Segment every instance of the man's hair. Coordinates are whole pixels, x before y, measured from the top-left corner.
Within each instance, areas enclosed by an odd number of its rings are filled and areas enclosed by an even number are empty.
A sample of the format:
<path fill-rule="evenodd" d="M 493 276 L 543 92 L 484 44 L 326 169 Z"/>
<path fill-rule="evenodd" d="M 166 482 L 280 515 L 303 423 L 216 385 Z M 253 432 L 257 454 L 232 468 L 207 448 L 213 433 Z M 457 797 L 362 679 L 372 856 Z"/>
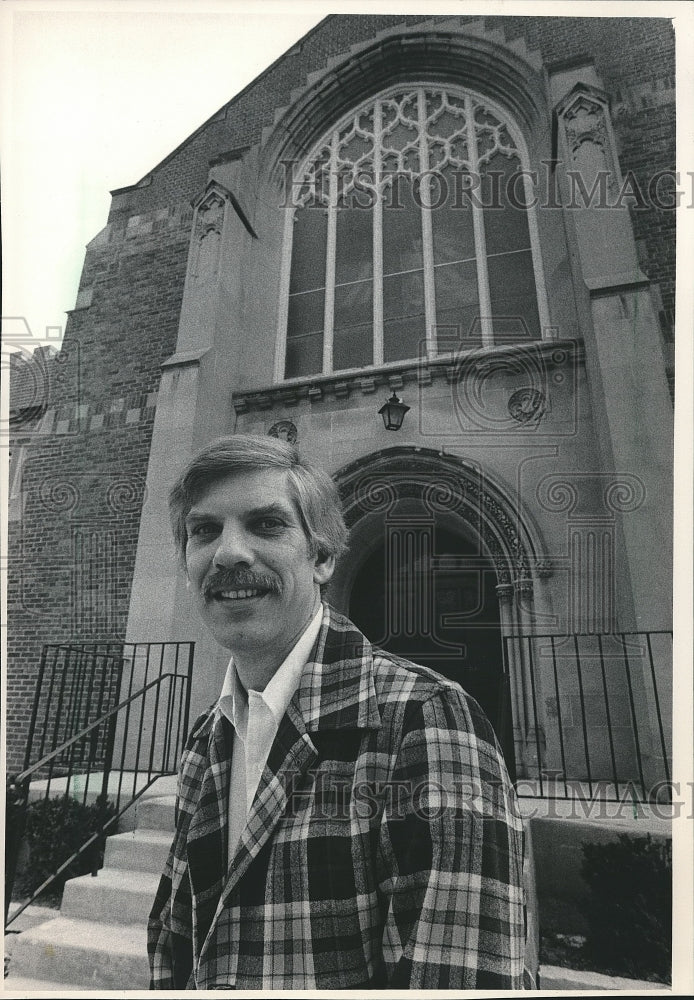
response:
<path fill-rule="evenodd" d="M 304 460 L 293 445 L 269 436 L 235 435 L 218 439 L 210 443 L 190 461 L 171 490 L 169 500 L 173 533 L 180 556 L 184 561 L 188 537 L 185 522 L 192 507 L 215 482 L 239 473 L 270 469 L 286 470 L 290 494 L 295 504 L 308 544 L 309 555 L 322 561 L 331 555 L 337 558 L 347 547 L 348 531 L 343 518 L 337 486 L 326 472 Z"/>

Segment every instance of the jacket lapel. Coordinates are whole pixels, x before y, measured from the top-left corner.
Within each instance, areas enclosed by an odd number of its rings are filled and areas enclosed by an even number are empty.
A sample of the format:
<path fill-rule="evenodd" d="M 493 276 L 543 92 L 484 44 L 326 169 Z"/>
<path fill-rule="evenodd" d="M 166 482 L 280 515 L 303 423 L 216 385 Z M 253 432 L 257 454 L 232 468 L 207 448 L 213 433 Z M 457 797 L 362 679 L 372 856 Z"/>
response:
<path fill-rule="evenodd" d="M 285 812 L 294 787 L 317 758 L 317 752 L 304 726 L 302 718 L 292 700 L 281 722 L 258 786 L 218 907 L 219 912 L 273 832 L 276 825 Z"/>
<path fill-rule="evenodd" d="M 373 676 L 373 654 L 371 645 L 364 635 L 348 620 L 325 605 L 323 626 L 319 634 L 312 659 L 307 665 L 295 697 L 297 706 L 309 733 L 327 730 L 378 729 L 381 723 Z"/>
<path fill-rule="evenodd" d="M 372 672 L 373 658 L 369 641 L 347 620 L 325 605 L 323 623 L 298 687 L 282 719 L 259 784 L 236 854 L 208 929 L 216 922 L 231 895 L 271 835 L 286 810 L 293 788 L 320 756 L 311 735 L 328 730 L 377 729 L 381 726 Z M 214 838 L 221 838 L 226 824 L 226 812 L 218 810 L 214 815 Z M 215 775 L 209 776 L 209 768 L 205 775 L 211 794 L 222 794 Z M 202 815 L 196 827 L 205 832 L 198 843 L 207 845 L 210 830 Z M 228 768 L 225 775 L 227 795 L 229 775 Z"/>
<path fill-rule="evenodd" d="M 201 942 L 207 935 L 226 876 L 227 862 L 227 826 L 233 731 L 231 724 L 221 715 L 213 721 L 211 728 L 205 727 L 200 736 L 201 740 L 208 736 L 207 763 L 203 774 L 200 793 L 187 835 L 187 854 L 192 896 L 193 924 L 194 937 Z"/>

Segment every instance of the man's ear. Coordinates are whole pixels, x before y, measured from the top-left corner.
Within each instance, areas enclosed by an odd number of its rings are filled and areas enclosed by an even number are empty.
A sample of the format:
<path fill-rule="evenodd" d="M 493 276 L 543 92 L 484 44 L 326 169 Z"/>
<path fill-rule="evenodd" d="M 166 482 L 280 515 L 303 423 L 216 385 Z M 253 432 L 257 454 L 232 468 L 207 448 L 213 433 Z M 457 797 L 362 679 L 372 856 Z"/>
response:
<path fill-rule="evenodd" d="M 330 555 L 322 559 L 318 556 L 315 561 L 313 575 L 314 581 L 321 586 L 328 583 L 332 576 L 335 568 L 335 564 L 336 560 L 334 555 Z"/>

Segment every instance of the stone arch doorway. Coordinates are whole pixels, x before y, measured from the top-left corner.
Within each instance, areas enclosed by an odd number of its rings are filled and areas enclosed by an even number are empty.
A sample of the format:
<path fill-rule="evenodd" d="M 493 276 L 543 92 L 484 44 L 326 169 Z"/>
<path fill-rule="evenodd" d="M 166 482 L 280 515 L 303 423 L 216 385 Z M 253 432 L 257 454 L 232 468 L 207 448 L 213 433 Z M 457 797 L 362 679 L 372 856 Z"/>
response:
<path fill-rule="evenodd" d="M 514 657 L 503 659 L 502 636 L 532 630 L 534 578 L 546 564 L 541 560 L 538 537 L 529 518 L 522 516 L 509 491 L 504 491 L 479 469 L 455 457 L 424 449 L 406 447 L 389 449 L 365 457 L 340 470 L 336 477 L 351 535 L 350 551 L 338 567 L 328 595 L 376 644 L 428 666 L 461 683 L 483 706 L 496 730 L 512 772 L 516 762 L 524 768 L 525 749 L 534 735 L 528 731 L 530 684 L 523 664 Z"/>

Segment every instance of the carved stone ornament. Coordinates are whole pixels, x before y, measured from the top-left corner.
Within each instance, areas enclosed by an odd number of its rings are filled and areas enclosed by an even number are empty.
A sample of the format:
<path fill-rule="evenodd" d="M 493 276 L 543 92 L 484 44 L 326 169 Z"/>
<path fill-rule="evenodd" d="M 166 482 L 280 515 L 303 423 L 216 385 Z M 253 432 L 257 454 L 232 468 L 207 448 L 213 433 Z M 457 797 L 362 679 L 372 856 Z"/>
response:
<path fill-rule="evenodd" d="M 214 279 L 218 275 L 225 205 L 224 200 L 218 192 L 211 191 L 205 198 L 198 209 L 195 229 L 196 239 L 195 261 L 193 273 L 199 282 L 205 283 Z"/>
<path fill-rule="evenodd" d="M 514 591 L 513 584 L 509 583 L 501 583 L 496 585 L 496 593 L 500 602 L 510 602 L 513 596 Z"/>
<path fill-rule="evenodd" d="M 564 114 L 566 135 L 573 154 L 584 141 L 588 140 L 605 147 L 608 139 L 604 106 L 598 101 L 584 94 L 579 97 L 574 103 L 567 108 Z"/>
<path fill-rule="evenodd" d="M 272 425 L 268 431 L 268 435 L 285 441 L 291 444 L 296 444 L 298 437 L 298 433 L 297 428 L 293 422 L 289 420 L 280 420 Z"/>
<path fill-rule="evenodd" d="M 526 387 L 516 390 L 509 399 L 508 410 L 512 418 L 523 425 L 534 419 L 540 419 L 546 410 L 546 399 L 543 393 L 538 389 Z"/>
<path fill-rule="evenodd" d="M 197 221 L 199 239 L 211 231 L 213 231 L 221 235 L 224 215 L 224 202 L 220 195 L 212 192 L 204 203 L 199 207 Z"/>
<path fill-rule="evenodd" d="M 531 598 L 533 595 L 533 581 L 529 578 L 525 577 L 520 579 L 515 580 L 513 585 L 515 590 L 518 595 Z"/>
<path fill-rule="evenodd" d="M 545 579 L 551 577 L 553 574 L 553 565 L 550 559 L 541 559 L 536 562 L 536 573 L 540 579 Z"/>
<path fill-rule="evenodd" d="M 607 184 L 610 189 L 618 182 L 619 173 L 617 160 L 610 131 L 608 105 L 596 95 L 583 92 L 570 99 L 561 113 L 571 166 L 579 171 L 587 187 L 591 186 L 596 178 L 603 172 L 607 171 Z"/>

